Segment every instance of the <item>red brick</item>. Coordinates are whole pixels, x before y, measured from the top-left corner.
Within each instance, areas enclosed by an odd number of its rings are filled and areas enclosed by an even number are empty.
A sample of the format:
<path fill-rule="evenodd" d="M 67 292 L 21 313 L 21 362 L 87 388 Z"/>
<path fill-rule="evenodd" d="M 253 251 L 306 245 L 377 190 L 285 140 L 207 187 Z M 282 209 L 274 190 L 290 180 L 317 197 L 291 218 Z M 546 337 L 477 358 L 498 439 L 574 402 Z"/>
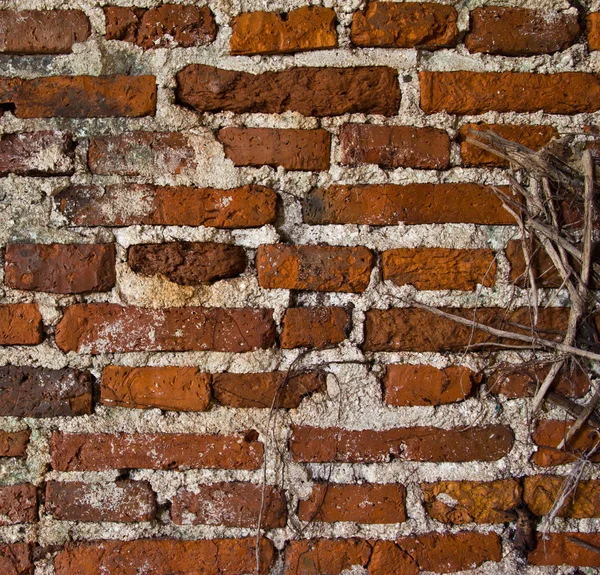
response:
<path fill-rule="evenodd" d="M 479 284 L 488 287 L 494 287 L 496 278 L 496 270 L 495 253 L 491 250 L 464 250 L 444 248 L 404 248 L 384 251 L 382 255 L 382 263 L 383 279 L 391 281 L 399 286 L 410 284 L 420 290 L 459 290 L 474 291 Z"/>
<path fill-rule="evenodd" d="M 600 533 L 591 533 L 574 532 L 570 533 L 550 533 L 538 536 L 536 548 L 528 556 L 528 562 L 532 565 L 565 565 L 587 567 L 600 567 L 600 553 L 585 546 L 587 544 L 600 549 Z M 577 544 L 577 540 L 584 544 Z"/>
<path fill-rule="evenodd" d="M 397 545 L 416 561 L 422 571 L 431 571 L 435 573 L 445 573 L 473 569 L 487 561 L 499 562 L 502 557 L 502 550 L 501 541 L 498 535 L 493 533 L 460 532 L 456 534 L 432 533 L 401 538 L 397 540 Z"/>
<path fill-rule="evenodd" d="M 90 25 L 88 19 L 83 11 L 79 10 L 0 10 L 0 53 L 24 55 L 37 54 L 62 54 L 71 52 L 73 44 L 85 41 L 90 36 Z"/>
<path fill-rule="evenodd" d="M 146 49 L 168 47 L 188 47 L 205 45 L 214 41 L 217 31 L 216 21 L 208 6 L 200 7 L 189 5 L 164 4 L 157 7 L 146 10 L 139 8 L 109 6 L 104 8 L 106 19 L 106 40 L 122 40 L 134 43 Z"/>
<path fill-rule="evenodd" d="M 312 494 L 308 500 L 299 502 L 298 513 L 299 519 L 303 521 L 332 522 L 342 522 L 346 521 L 364 524 L 391 524 L 406 521 L 405 503 L 406 499 L 406 491 L 403 485 L 397 484 L 371 484 L 349 485 L 326 483 L 320 483 L 313 486 Z"/>
<path fill-rule="evenodd" d="M 67 545 L 56 557 L 54 563 L 56 575 L 102 575 L 110 573 L 116 575 L 139 575 L 141 564 L 151 575 L 170 575 L 177 573 L 212 575 L 241 575 L 255 572 L 256 562 L 256 540 L 254 536 L 243 539 L 216 539 L 194 540 L 158 539 L 142 539 L 130 541 L 102 541 Z M 267 575 L 274 560 L 274 550 L 272 542 L 268 539 L 261 537 L 260 544 L 261 569 L 258 575 Z"/>
<path fill-rule="evenodd" d="M 374 260 L 372 252 L 364 247 L 342 247 L 309 245 L 293 246 L 282 244 L 262 245 L 257 249 L 256 265 L 260 287 L 271 289 L 288 289 L 314 291 L 327 291 L 359 293 L 365 291 L 369 283 Z"/>
<path fill-rule="evenodd" d="M 220 404 L 233 407 L 248 408 L 278 408 L 293 409 L 299 406 L 303 398 L 325 389 L 325 374 L 315 371 L 309 371 L 296 374 L 281 371 L 277 372 L 253 373 L 244 374 L 227 372 L 213 375 L 212 379 L 213 393 L 215 398 Z"/>
<path fill-rule="evenodd" d="M 31 548 L 29 544 L 25 543 L 15 543 L 11 544 L 0 544 L 0 572 L 4 575 L 33 575 L 34 566 L 31 559 Z"/>
<path fill-rule="evenodd" d="M 37 291 L 64 294 L 83 293 L 98 291 L 109 291 L 114 287 L 116 280 L 115 260 L 116 256 L 115 244 L 7 244 L 5 256 L 5 284 L 10 287 L 23 290 Z"/>
<path fill-rule="evenodd" d="M 41 343 L 43 336 L 43 328 L 42 319 L 37 304 L 10 304 L 0 305 L 0 345 L 35 345 Z"/>
<path fill-rule="evenodd" d="M 366 567 L 369 561 L 372 550 L 369 542 L 361 539 L 313 539 L 309 540 L 293 540 L 288 542 L 285 553 L 284 575 L 339 575 L 344 571 L 349 570 L 354 566 Z"/>
<path fill-rule="evenodd" d="M 366 163 L 371 164 L 377 164 L 384 168 L 407 167 L 429 169 L 444 169 L 448 167 L 450 156 L 450 139 L 446 131 L 428 127 L 417 128 L 410 126 L 390 126 L 351 124 L 347 124 L 340 129 L 340 142 L 342 153 L 342 164 L 355 166 Z"/>
<path fill-rule="evenodd" d="M 177 186 L 165 187 L 137 184 L 109 185 L 104 189 L 94 186 L 69 186 L 54 197 L 59 209 L 74 226 L 107 226 L 112 227 L 138 225 L 204 226 L 222 228 L 251 228 L 273 223 L 277 214 L 277 194 L 271 189 L 263 186 L 251 185 L 226 190 Z"/>
<path fill-rule="evenodd" d="M 523 499 L 530 511 L 537 516 L 546 515 L 552 509 L 564 482 L 569 480 L 568 476 L 563 477 L 548 475 L 539 475 L 523 478 Z M 558 516 L 572 518 L 600 518 L 600 480 L 582 480 L 577 483 L 575 491 L 569 495 L 565 502 L 561 507 Z"/>
<path fill-rule="evenodd" d="M 600 75 L 588 73 L 573 72 L 546 74 L 510 72 L 494 73 L 486 73 L 459 71 L 457 72 L 420 72 L 421 98 L 421 108 L 428 114 L 445 111 L 452 114 L 476 115 L 490 111 L 505 112 L 530 112 L 543 111 L 549 114 L 572 114 L 592 112 L 600 109 Z"/>
<path fill-rule="evenodd" d="M 101 391 L 101 403 L 107 406 L 137 408 L 158 408 L 162 410 L 186 411 L 206 411 L 210 403 L 210 374 L 202 373 L 196 367 L 138 367 L 106 366 L 102 372 Z"/>
<path fill-rule="evenodd" d="M 587 426 L 582 427 L 569 442 L 566 450 L 558 450 L 557 446 L 562 442 L 574 421 L 552 420 L 540 420 L 536 425 L 531 437 L 539 449 L 532 456 L 531 461 L 538 466 L 545 467 L 566 464 L 574 461 L 594 448 L 598 442 L 598 434 L 596 430 Z M 594 462 L 600 462 L 600 453 L 597 453 L 589 458 Z"/>
<path fill-rule="evenodd" d="M 321 349 L 339 344 L 347 338 L 350 329 L 351 319 L 347 310 L 341 307 L 321 307 L 309 308 L 301 307 L 287 309 L 283 319 L 283 328 L 280 339 L 280 346 L 285 349 L 290 349 L 300 347 L 306 347 L 316 349 Z"/>
<path fill-rule="evenodd" d="M 7 432 L 5 431 L 0 431 L 0 457 L 23 457 L 25 456 L 30 436 L 30 431 Z"/>
<path fill-rule="evenodd" d="M 400 185 L 387 184 L 383 185 L 338 185 L 312 190 L 308 195 L 303 206 L 304 221 L 309 224 L 317 225 L 332 224 L 352 224 L 382 226 L 403 223 L 408 225 L 438 223 L 466 223 L 500 225 L 514 225 L 514 220 L 503 207 L 502 203 L 490 188 L 476 184 L 418 184 Z"/>
<path fill-rule="evenodd" d="M 95 354 L 102 353 L 136 351 L 217 351 L 242 352 L 268 348 L 274 343 L 275 331 L 271 310 L 246 308 L 236 309 L 189 307 L 157 309 L 119 306 L 115 304 L 77 304 L 67 308 L 56 330 L 56 342 L 61 350 Z"/>
<path fill-rule="evenodd" d="M 260 11 L 240 14 L 232 20 L 232 35 L 230 41 L 230 52 L 235 55 L 246 54 L 279 54 L 337 47 L 336 15 L 334 10 L 317 6 L 303 6 L 284 14 Z"/>
<path fill-rule="evenodd" d="M 436 315 L 424 309 L 412 308 L 394 308 L 386 310 L 372 309 L 367 312 L 366 317 L 364 349 L 368 351 L 462 351 L 473 345 L 498 343 L 523 345 L 517 340 L 500 339 L 487 333 Z M 520 308 L 510 312 L 500 308 L 482 308 L 476 309 L 444 308 L 443 311 L 499 329 L 508 329 L 527 336 L 532 330 L 523 328 L 516 328 L 511 324 L 529 325 L 531 320 L 530 309 Z M 561 339 L 560 334 L 566 330 L 568 318 L 568 308 L 546 308 L 540 310 L 539 319 L 536 329 L 541 336 L 556 341 Z"/>
<path fill-rule="evenodd" d="M 77 369 L 67 368 L 57 370 L 37 367 L 7 365 L 0 368 L 0 416 L 45 418 L 50 417 L 68 417 L 92 414 L 92 375 L 87 371 L 81 371 Z"/>
<path fill-rule="evenodd" d="M 422 483 L 423 500 L 426 511 L 431 518 L 444 523 L 459 524 L 474 523 L 505 523 L 511 520 L 510 512 L 521 503 L 521 486 L 514 478 L 489 482 L 469 481 L 442 481 L 434 483 Z"/>
<path fill-rule="evenodd" d="M 50 118 L 55 117 L 78 118 L 109 117 L 136 117 L 154 115 L 156 106 L 156 85 L 154 76 L 54 76 L 29 79 L 0 79 L 0 104 L 9 104 L 13 106 L 13 113 L 18 118 Z"/>
<path fill-rule="evenodd" d="M 224 147 L 226 156 L 237 166 L 265 166 L 282 167 L 288 170 L 320 171 L 329 169 L 330 163 L 331 134 L 323 129 L 311 130 L 256 128 L 231 128 L 220 129 L 218 136 Z"/>
<path fill-rule="evenodd" d="M 174 242 L 155 244 L 140 244 L 131 246 L 128 250 L 128 264 L 134 272 L 147 276 L 162 274 L 175 283 L 186 286 L 213 283 L 220 280 L 238 276 L 245 270 L 247 261 L 244 249 L 240 246 L 222 243 L 206 242 Z"/>
<path fill-rule="evenodd" d="M 71 136 L 67 133 L 55 131 L 40 131 L 38 132 L 26 132 L 1 135 L 0 140 L 0 176 L 11 174 L 35 176 L 42 175 L 70 175 L 75 171 L 74 162 L 74 146 Z"/>
<path fill-rule="evenodd" d="M 37 508 L 37 491 L 35 486 L 31 484 L 22 484 L 3 487 L 0 487 L 0 525 L 5 525 L 36 522 L 38 517 Z"/>
<path fill-rule="evenodd" d="M 453 6 L 430 3 L 400 3 L 372 1 L 368 3 L 365 9 L 354 13 L 351 34 L 351 40 L 354 45 L 365 47 L 419 48 L 432 49 L 457 45 L 459 33 L 457 26 L 457 11 Z"/>
<path fill-rule="evenodd" d="M 470 52 L 496 54 L 508 56 L 528 56 L 555 52 L 566 49 L 574 43 L 580 31 L 577 14 L 568 14 L 521 8 L 496 6 L 478 7 L 470 13 L 471 28 L 465 39 L 465 45 Z"/>
<path fill-rule="evenodd" d="M 419 568 L 414 559 L 403 551 L 392 541 L 372 541 L 372 553 L 368 568 L 369 575 L 418 575 L 420 572 Z"/>
<path fill-rule="evenodd" d="M 384 391 L 384 400 L 386 404 L 396 406 L 439 405 L 461 401 L 470 396 L 481 381 L 481 377 L 467 368 L 458 366 L 451 366 L 441 369 L 426 365 L 395 364 L 387 366 L 383 381 Z"/>
<path fill-rule="evenodd" d="M 563 281 L 559 273 L 545 250 L 539 245 L 534 244 L 529 254 L 531 267 L 537 287 L 558 288 L 562 287 Z M 529 274 L 523 251 L 523 245 L 521 240 L 510 240 L 507 244 L 505 254 L 511 267 L 509 279 L 513 283 L 524 288 L 530 285 Z"/>
<path fill-rule="evenodd" d="M 196 167 L 195 152 L 186 134 L 175 132 L 146 132 L 136 131 L 114 136 L 97 136 L 90 139 L 88 155 L 88 164 L 91 171 L 96 174 L 103 175 L 120 175 L 127 176 L 165 174 L 179 174 L 185 169 L 192 169 Z"/>
<path fill-rule="evenodd" d="M 472 132 L 491 132 L 503 138 L 537 151 L 548 144 L 551 140 L 559 136 L 558 131 L 553 126 L 539 125 L 535 126 L 527 125 L 492 124 L 465 124 L 459 130 L 462 164 L 466 166 L 486 166 L 505 167 L 509 164 L 499 156 L 466 141 L 467 137 L 485 142 L 484 138 Z"/>
<path fill-rule="evenodd" d="M 593 12 L 587 16 L 586 22 L 587 34 L 588 45 L 590 50 L 600 50 L 600 12 Z"/>
<path fill-rule="evenodd" d="M 147 482 L 139 481 L 121 480 L 113 484 L 99 483 L 65 482 L 49 481 L 46 485 L 45 507 L 47 513 L 59 520 L 73 521 L 96 522 L 106 521 L 131 523 L 135 522 L 152 521 L 156 513 L 156 502 L 154 492 Z"/>
<path fill-rule="evenodd" d="M 486 382 L 488 390 L 495 394 L 502 394 L 508 398 L 531 397 L 542 382 L 550 369 L 550 364 L 539 363 L 532 365 L 521 365 L 501 364 L 489 377 Z M 587 374 L 579 366 L 567 367 L 561 370 L 559 379 L 552 384 L 551 390 L 568 397 L 582 397 L 589 391 L 590 383 Z"/>
<path fill-rule="evenodd" d="M 193 63 L 176 74 L 177 85 L 176 94 L 177 102 L 200 112 L 220 112 L 281 114 L 286 111 L 293 111 L 308 116 L 334 116 L 350 113 L 378 114 L 388 116 L 397 115 L 400 101 L 400 91 L 396 69 L 388 67 L 320 68 L 316 67 L 298 67 L 280 71 L 271 71 L 258 74 L 229 70 Z"/>
<path fill-rule="evenodd" d="M 256 469 L 261 465 L 263 454 L 263 444 L 243 435 L 210 435 L 166 433 L 160 434 L 73 434 L 54 432 L 51 442 L 51 457 L 53 470 L 62 471 L 98 471 L 127 468 L 162 469 Z"/>
<path fill-rule="evenodd" d="M 416 427 L 398 428 L 381 431 L 366 430 L 362 431 L 352 431 L 335 428 L 319 428 L 294 425 L 289 447 L 294 461 L 307 462 L 349 462 L 366 463 L 385 462 L 394 459 L 421 461 L 452 462 L 471 461 L 495 461 L 505 456 L 512 447 L 514 436 L 510 428 L 500 425 L 466 429 L 460 428 L 447 430 L 431 427 Z"/>
<path fill-rule="evenodd" d="M 196 485 L 193 491 L 179 490 L 173 501 L 171 513 L 173 522 L 180 525 L 195 525 L 202 524 L 235 527 L 256 528 L 261 509 L 262 486 L 253 484 L 237 482 L 224 482 L 207 485 Z M 266 486 L 265 500 L 261 526 L 266 529 L 285 527 L 287 520 L 287 506 L 285 497 L 283 492 L 272 486 Z"/>

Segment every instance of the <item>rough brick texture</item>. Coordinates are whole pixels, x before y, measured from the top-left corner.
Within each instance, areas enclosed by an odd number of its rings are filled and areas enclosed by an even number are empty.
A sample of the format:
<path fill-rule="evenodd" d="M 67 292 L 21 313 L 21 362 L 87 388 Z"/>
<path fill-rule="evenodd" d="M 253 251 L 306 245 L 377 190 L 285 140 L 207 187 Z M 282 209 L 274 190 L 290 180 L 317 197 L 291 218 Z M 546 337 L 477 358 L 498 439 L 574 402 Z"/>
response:
<path fill-rule="evenodd" d="M 199 112 L 231 111 L 237 113 L 282 113 L 286 111 L 294 111 L 307 116 L 333 116 L 349 113 L 365 113 L 391 116 L 397 113 L 400 101 L 399 85 L 396 71 L 387 67 L 325 68 L 308 67 L 254 74 L 195 64 L 188 66 L 177 74 L 177 101 Z"/>
<path fill-rule="evenodd" d="M 27 132 L 16 134 L 4 134 L 0 139 L 0 176 L 11 174 L 34 176 L 39 175 L 68 175 L 74 173 L 74 148 L 72 139 L 69 134 L 62 132 L 41 131 L 39 132 Z"/>
<path fill-rule="evenodd" d="M 261 464 L 263 452 L 263 444 L 243 436 L 183 434 L 76 434 L 54 433 L 51 442 L 52 468 L 61 471 L 98 471 L 124 468 L 169 469 L 219 468 L 226 469 L 255 469 Z"/>
<path fill-rule="evenodd" d="M 68 307 L 56 329 L 56 343 L 64 351 L 79 351 L 93 354 L 110 352 L 143 351 L 161 350 L 168 351 L 205 350 L 242 352 L 271 347 L 275 336 L 271 310 L 206 308 L 194 307 L 159 309 L 125 307 L 112 304 L 81 304 Z"/>
<path fill-rule="evenodd" d="M 25 523 L 31 523 L 37 521 L 38 514 L 37 507 L 37 491 L 35 486 L 30 484 L 22 484 L 3 487 L 0 487 L 0 525 L 5 525 Z"/>
<path fill-rule="evenodd" d="M 438 405 L 456 402 L 468 398 L 482 379 L 479 375 L 464 367 L 452 366 L 441 369 L 425 365 L 396 364 L 387 366 L 383 380 L 384 392 L 384 400 L 387 404 L 395 406 Z"/>
<path fill-rule="evenodd" d="M 574 421 L 552 420 L 541 420 L 536 425 L 531 437 L 538 448 L 532 457 L 532 462 L 541 467 L 546 467 L 560 465 L 574 461 L 580 457 L 582 453 L 588 452 L 597 446 L 598 438 L 595 430 L 585 425 L 571 438 L 567 445 L 567 450 L 557 450 L 558 445 L 565 439 L 566 434 L 572 425 Z M 594 462 L 600 462 L 600 454 L 596 453 L 589 458 Z"/>
<path fill-rule="evenodd" d="M 101 384 L 101 402 L 105 405 L 110 406 L 136 408 L 158 408 L 164 410 L 187 411 L 205 411 L 209 406 L 211 394 L 210 389 L 210 374 L 201 373 L 196 367 L 134 367 L 108 366 L 103 370 Z"/>
<path fill-rule="evenodd" d="M 50 118 L 55 116 L 69 118 L 97 118 L 121 116 L 128 117 L 136 117 L 154 115 L 156 106 L 156 85 L 154 76 L 81 76 L 43 77 L 26 80 L 20 79 L 0 79 L 0 104 L 11 104 L 14 108 L 14 114 L 19 118 Z"/>
<path fill-rule="evenodd" d="M 308 50 L 332 48 L 337 46 L 336 15 L 334 10 L 317 6 L 303 6 L 284 15 L 273 12 L 259 12 L 243 13 L 232 20 L 232 35 L 230 41 L 230 49 L 232 54 L 240 55 L 263 54 L 277 54 L 298 52 Z"/>
<path fill-rule="evenodd" d="M 572 45 L 579 33 L 578 18 L 576 14 L 565 14 L 502 6 L 488 6 L 475 9 L 471 14 L 471 29 L 465 39 L 465 45 L 469 51 L 510 56 L 527 56 L 560 51 Z"/>
<path fill-rule="evenodd" d="M 369 1 L 364 11 L 358 11 L 354 13 L 351 32 L 351 40 L 354 45 L 361 46 L 407 48 L 416 47 L 428 49 L 432 49 L 455 45 L 458 39 L 457 12 L 452 6 L 430 3 L 415 3 L 409 2 L 396 4 L 392 2 Z"/>
<path fill-rule="evenodd" d="M 376 485 L 372 484 L 350 485 L 325 483 L 314 485 L 310 498 L 299 503 L 298 516 L 302 521 L 332 522 L 347 521 L 359 523 L 378 524 L 400 523 L 406 520 L 405 507 L 406 492 L 404 486 L 397 484 Z"/>
<path fill-rule="evenodd" d="M 104 8 L 106 20 L 106 38 L 110 40 L 120 40 L 133 43 L 145 49 L 167 47 L 184 47 L 199 46 L 211 43 L 216 38 L 217 28 L 213 15 L 207 6 L 201 7 L 189 5 L 165 4 L 158 7 L 145 10 L 141 8 L 110 6 Z"/>
<path fill-rule="evenodd" d="M 35 345 L 40 343 L 43 338 L 43 329 L 42 318 L 38 308 L 37 304 L 8 304 L 4 305 L 0 305 L 0 345 Z"/>
<path fill-rule="evenodd" d="M 397 285 L 411 284 L 420 290 L 435 290 L 448 289 L 473 291 L 478 284 L 489 287 L 495 284 L 496 269 L 495 256 L 493 250 L 459 250 L 444 248 L 423 248 L 411 249 L 405 248 L 384 251 L 382 255 L 383 279 L 391 281 Z"/>
<path fill-rule="evenodd" d="M 259 282 L 262 287 L 273 289 L 290 289 L 316 291 L 351 292 L 362 292 L 368 287 L 373 261 L 373 253 L 365 247 L 350 248 L 326 246 L 292 246 L 278 244 L 260 246 L 257 252 L 256 263 Z"/>
<path fill-rule="evenodd" d="M 237 166 L 260 166 L 265 165 L 284 168 L 290 170 L 316 171 L 327 170 L 330 165 L 330 152 L 331 136 L 329 132 L 322 130 L 273 129 L 268 128 L 225 128 L 219 131 L 218 136 L 224 147 L 225 154 Z"/>
<path fill-rule="evenodd" d="M 33 575 L 33 571 L 34 567 L 31 556 L 31 546 L 26 543 L 14 543 L 10 544 L 0 544 L 0 572 L 10 575 Z"/>
<path fill-rule="evenodd" d="M 0 434 L 0 457 L 22 457 L 25 455 L 30 436 L 30 431 L 6 432 L 1 431 Z"/>
<path fill-rule="evenodd" d="M 564 482 L 568 481 L 568 477 L 545 475 L 525 477 L 523 484 L 523 498 L 531 512 L 538 516 L 542 516 L 550 512 L 559 494 Z M 598 480 L 582 480 L 577 483 L 575 490 L 566 500 L 559 510 L 557 515 L 572 518 L 600 517 L 600 493 Z"/>
<path fill-rule="evenodd" d="M 69 368 L 58 370 L 42 368 L 10 366 L 0 367 L 0 415 L 18 417 L 50 417 L 86 415 L 92 413 L 92 378 L 89 372 Z"/>
<path fill-rule="evenodd" d="M 178 186 L 160 187 L 138 184 L 108 185 L 105 189 L 95 186 L 69 186 L 56 195 L 55 200 L 60 211 L 76 226 L 101 226 L 116 227 L 140 224 L 147 225 L 202 226 L 221 228 L 252 228 L 271 223 L 275 220 L 277 211 L 275 191 L 263 186 L 251 185 L 225 190 Z"/>
<path fill-rule="evenodd" d="M 5 284 L 17 289 L 66 294 L 109 291 L 114 287 L 116 279 L 115 266 L 115 244 L 10 244 L 6 246 L 5 261 Z"/>
<path fill-rule="evenodd" d="M 600 12 L 595 12 L 590 14 L 587 18 L 586 22 L 587 26 L 587 35 L 588 45 L 590 50 L 600 50 Z"/>
<path fill-rule="evenodd" d="M 224 482 L 208 485 L 198 485 L 193 492 L 181 490 L 175 496 L 171 512 L 172 520 L 177 524 L 197 525 L 201 524 L 256 528 L 261 506 L 261 486 L 248 483 L 231 483 Z M 271 528 L 284 527 L 287 520 L 287 511 L 285 497 L 281 491 L 271 486 L 267 486 L 266 490 L 262 523 L 263 528 Z"/>
<path fill-rule="evenodd" d="M 600 77 L 595 74 L 576 72 L 545 74 L 511 72 L 487 73 L 459 71 L 460 72 L 420 72 L 421 98 L 421 107 L 426 114 L 445 111 L 456 114 L 478 114 L 490 111 L 503 112 L 530 112 L 543 111 L 550 114 L 573 114 L 597 111 L 600 107 Z"/>
<path fill-rule="evenodd" d="M 600 567 L 600 556 L 594 548 L 600 547 L 600 535 L 596 533 L 570 533 L 552 533 L 538 539 L 537 546 L 528 556 L 528 561 L 533 565 L 568 565 L 586 567 Z M 591 545 L 592 548 L 586 547 L 586 544 Z"/>
<path fill-rule="evenodd" d="M 318 372 L 309 372 L 296 375 L 288 375 L 285 371 L 279 372 L 251 373 L 246 374 L 230 373 L 215 374 L 212 378 L 213 393 L 215 398 L 220 404 L 233 407 L 256 408 L 297 408 L 304 397 L 323 390 L 325 385 L 325 376 Z"/>
<path fill-rule="evenodd" d="M 233 245 L 218 243 L 201 243 L 180 242 L 163 244 L 141 244 L 130 247 L 128 251 L 128 263 L 134 272 L 147 276 L 161 274 L 167 277 L 170 281 L 182 285 L 195 285 L 215 282 L 222 279 L 230 278 L 240 275 L 246 267 L 246 255 L 242 247 Z"/>
<path fill-rule="evenodd" d="M 402 223 L 409 224 L 454 223 L 460 222 L 482 224 L 514 224 L 514 220 L 503 207 L 501 201 L 497 198 L 484 186 L 473 184 L 416 184 L 405 185 L 334 185 L 327 188 L 318 188 L 309 193 L 303 206 L 304 222 L 311 224 L 353 224 L 383 226 Z"/>
<path fill-rule="evenodd" d="M 319 307 L 315 308 L 291 308 L 287 310 L 283 319 L 283 328 L 280 339 L 281 348 L 288 348 L 304 347 L 320 349 L 337 345 L 347 338 L 350 326 L 350 318 L 348 313 L 343 307 Z"/>
<path fill-rule="evenodd" d="M 149 484 L 145 482 L 122 480 L 114 484 L 49 481 L 46 486 L 45 506 L 48 513 L 59 520 L 92 522 L 105 521 L 130 523 L 148 521 L 154 519 L 156 512 L 156 505 L 155 496 Z"/>
<path fill-rule="evenodd" d="M 350 165 L 358 165 L 364 163 L 377 164 L 384 168 L 410 167 L 428 169 L 443 169 L 448 167 L 450 151 L 450 140 L 448 134 L 442 130 L 431 128 L 416 128 L 408 126 L 384 126 L 349 124 L 343 127 L 340 132 L 340 141 L 342 152 L 342 163 Z"/>

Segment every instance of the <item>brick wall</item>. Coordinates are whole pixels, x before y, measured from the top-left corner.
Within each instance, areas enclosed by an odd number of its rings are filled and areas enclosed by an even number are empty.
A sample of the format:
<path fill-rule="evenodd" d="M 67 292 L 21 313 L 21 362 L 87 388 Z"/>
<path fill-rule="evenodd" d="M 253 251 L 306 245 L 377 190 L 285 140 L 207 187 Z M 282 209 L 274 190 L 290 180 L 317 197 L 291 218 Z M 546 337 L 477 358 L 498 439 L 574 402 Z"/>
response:
<path fill-rule="evenodd" d="M 525 515 L 534 527 L 549 509 L 576 456 L 555 450 L 569 425 L 560 409 L 546 409 L 536 426 L 529 426 L 529 386 L 548 366 L 504 377 L 481 373 L 493 363 L 515 364 L 528 353 L 485 353 L 491 338 L 415 307 L 418 302 L 446 308 L 493 325 L 530 322 L 516 227 L 489 186 L 507 185 L 507 165 L 466 141 L 469 130 L 488 129 L 536 149 L 563 135 L 583 140 L 596 132 L 600 111 L 600 12 L 558 0 L 478 7 L 474 4 L 280 0 L 212 1 L 194 4 L 5 1 L 0 12 L 0 242 L 2 246 L 0 325 L 0 575 L 239 575 L 256 572 L 287 575 L 398 574 L 468 572 L 492 574 L 593 573 L 600 564 L 600 473 L 590 468 L 547 535 L 528 553 L 518 549 Z M 560 294 L 540 315 L 539 329 L 558 339 L 568 317 Z M 590 392 L 587 375 L 566 372 L 557 389 L 578 400 Z M 585 428 L 574 441 L 576 451 L 594 446 L 596 434 Z M 539 281 L 548 296 L 561 285 L 551 273 Z"/>

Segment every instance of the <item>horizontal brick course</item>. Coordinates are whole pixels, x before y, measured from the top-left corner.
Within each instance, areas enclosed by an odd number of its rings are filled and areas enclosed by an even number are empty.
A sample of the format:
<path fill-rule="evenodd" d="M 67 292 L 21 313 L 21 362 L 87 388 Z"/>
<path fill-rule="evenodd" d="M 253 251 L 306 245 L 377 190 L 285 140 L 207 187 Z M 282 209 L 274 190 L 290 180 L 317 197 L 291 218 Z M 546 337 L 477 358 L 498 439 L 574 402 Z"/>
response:
<path fill-rule="evenodd" d="M 523 483 L 523 499 L 532 513 L 538 516 L 543 516 L 550 512 L 556 502 L 563 484 L 570 479 L 566 476 L 538 475 L 524 478 Z M 600 480 L 580 480 L 558 511 L 558 516 L 572 518 L 594 518 L 600 516 Z"/>
<path fill-rule="evenodd" d="M 37 132 L 25 132 L 9 134 L 5 134 L 0 137 L 0 176 L 11 174 L 32 176 L 47 175 L 70 175 L 75 171 L 74 160 L 74 144 L 70 134 L 58 131 L 39 131 Z"/>
<path fill-rule="evenodd" d="M 339 307 L 317 307 L 311 308 L 300 307 L 296 308 L 289 308 L 285 313 L 283 320 L 283 327 L 280 339 L 281 348 L 288 349 L 302 347 L 321 349 L 334 346 L 345 340 L 348 336 L 351 320 L 349 313 L 346 309 Z"/>
<path fill-rule="evenodd" d="M 600 533 L 567 532 L 565 533 L 550 533 L 543 535 L 539 535 L 536 547 L 528 556 L 528 560 L 531 565 L 565 565 L 587 567 L 600 567 L 600 555 L 597 551 L 584 546 L 587 544 L 597 548 L 600 548 Z"/>
<path fill-rule="evenodd" d="M 591 427 L 584 425 L 569 441 L 565 450 L 557 450 L 558 445 L 565 439 L 567 433 L 573 424 L 573 420 L 539 420 L 535 426 L 532 435 L 532 440 L 538 448 L 531 458 L 532 462 L 541 467 L 546 467 L 567 464 L 579 459 L 585 453 L 596 447 L 599 440 L 597 432 Z M 589 458 L 594 462 L 600 462 L 600 454 L 596 453 Z"/>

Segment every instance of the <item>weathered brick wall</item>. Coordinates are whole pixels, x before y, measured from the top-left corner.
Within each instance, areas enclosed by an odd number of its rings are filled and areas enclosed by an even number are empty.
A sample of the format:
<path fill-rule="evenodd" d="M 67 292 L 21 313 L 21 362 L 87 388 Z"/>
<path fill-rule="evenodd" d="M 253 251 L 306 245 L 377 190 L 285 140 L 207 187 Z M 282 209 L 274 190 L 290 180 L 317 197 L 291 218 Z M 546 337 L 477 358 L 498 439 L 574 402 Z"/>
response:
<path fill-rule="evenodd" d="M 600 119 L 600 5 L 559 0 L 511 2 L 407 3 L 352 0 L 212 0 L 186 5 L 124 0 L 118 6 L 89 0 L 0 0 L 0 240 L 3 260 L 0 332 L 0 575 L 242 575 L 256 570 L 286 575 L 379 575 L 457 572 L 499 574 L 598 573 L 600 554 L 569 537 L 600 547 L 600 475 L 590 468 L 547 536 L 524 558 L 515 549 L 516 509 L 527 508 L 537 519 L 547 513 L 575 458 L 555 450 L 569 424 L 560 409 L 546 409 L 533 429 L 529 424 L 531 372 L 504 379 L 480 373 L 493 359 L 482 351 L 492 338 L 416 308 L 415 301 L 440 306 L 494 325 L 530 322 L 517 229 L 489 185 L 507 185 L 506 164 L 465 141 L 469 129 L 488 129 L 537 149 L 559 136 L 591 137 Z M 540 314 L 540 330 L 557 339 L 568 315 L 561 293 Z M 565 373 L 558 390 L 577 399 L 589 394 L 589 382 L 582 372 Z M 582 450 L 594 444 L 597 436 L 586 428 L 573 445 Z M 546 274 L 539 281 L 547 291 L 562 285 L 557 275 Z M 517 362 L 521 355 L 503 350 L 492 361 Z M 255 533 L 263 499 L 259 553 Z"/>

